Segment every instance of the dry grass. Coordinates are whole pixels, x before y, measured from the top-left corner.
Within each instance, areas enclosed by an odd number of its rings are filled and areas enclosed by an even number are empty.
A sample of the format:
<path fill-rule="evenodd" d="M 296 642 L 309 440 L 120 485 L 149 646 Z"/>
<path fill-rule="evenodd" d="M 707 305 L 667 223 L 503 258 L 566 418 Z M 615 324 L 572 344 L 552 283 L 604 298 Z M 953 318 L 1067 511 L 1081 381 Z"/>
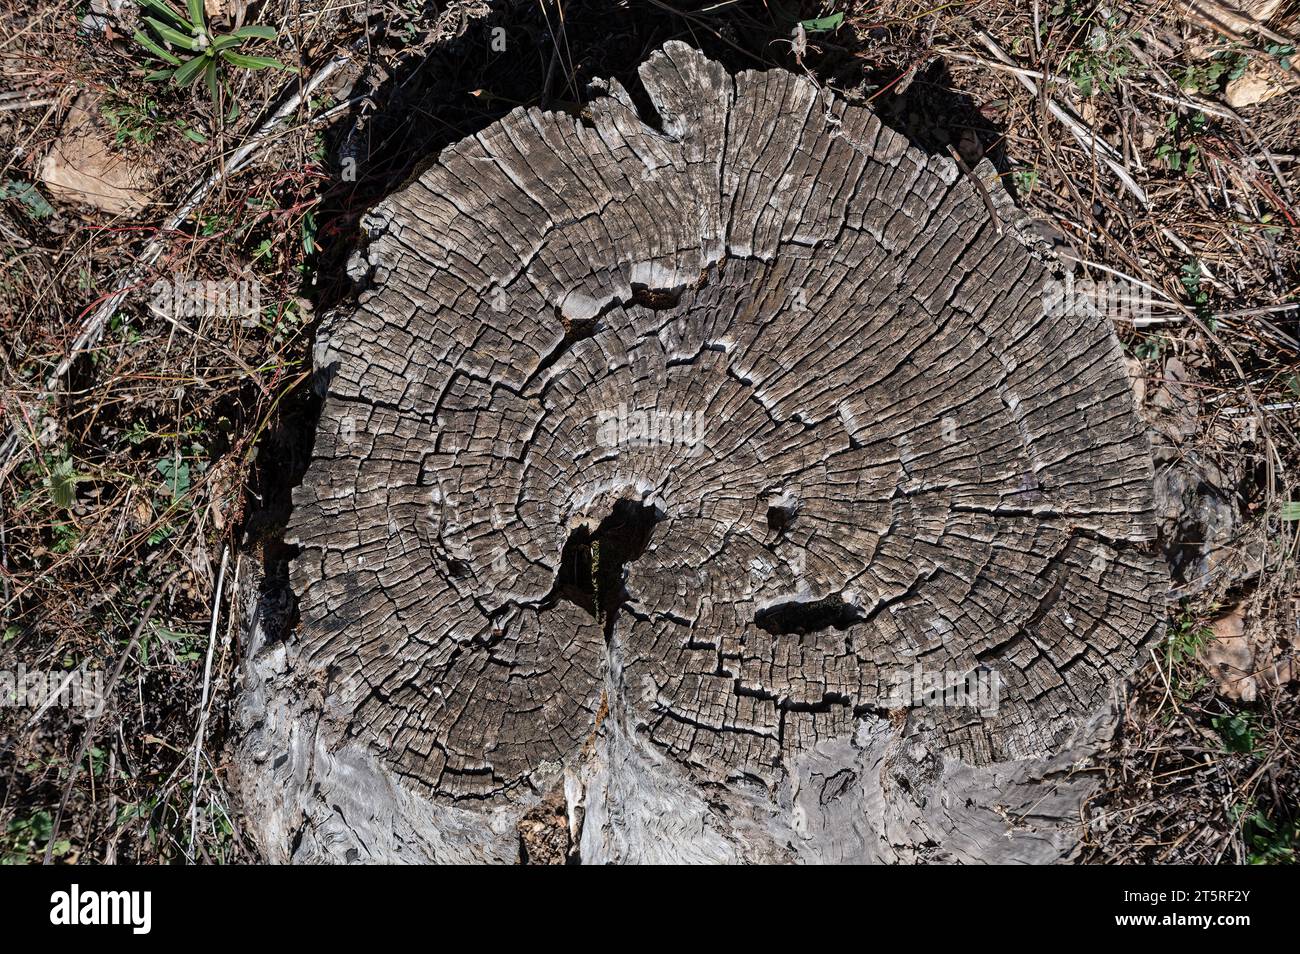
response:
<path fill-rule="evenodd" d="M 1269 692 L 1248 707 L 1219 696 L 1200 663 L 1186 655 L 1198 641 L 1214 638 L 1186 614 L 1175 619 L 1170 641 L 1155 658 L 1133 689 L 1115 748 L 1101 763 L 1106 785 L 1088 807 L 1087 860 L 1099 863 L 1186 864 L 1293 863 L 1297 837 L 1296 793 L 1300 788 L 1300 710 L 1294 689 Z"/>
<path fill-rule="evenodd" d="M 37 166 L 81 91 L 94 93 L 117 148 L 157 175 L 149 207 L 124 217 L 55 202 L 46 215 L 11 188 L 0 206 L 0 411 L 26 438 L 0 488 L 0 667 L 123 669 L 110 706 L 75 766 L 88 726 L 75 712 L 54 707 L 29 726 L 29 710 L 0 709 L 0 856 L 7 860 L 103 861 L 249 861 L 223 759 L 239 662 L 237 592 L 258 579 L 282 580 L 289 552 L 279 541 L 291 485 L 304 468 L 316 406 L 309 378 L 314 316 L 349 294 L 344 268 L 362 210 L 413 172 L 423 158 L 520 104 L 578 111 L 586 82 L 611 73 L 633 88 L 633 66 L 670 37 L 690 39 L 734 67 L 805 67 L 822 83 L 873 106 L 925 148 L 991 160 L 1018 201 L 1099 277 L 1121 272 L 1157 290 L 1159 323 L 1118 328 L 1142 378 L 1163 468 L 1195 459 L 1221 472 L 1233 518 L 1231 558 L 1181 580 L 1172 641 L 1137 681 L 1114 753 L 1097 766 L 1106 782 L 1088 809 L 1089 861 L 1289 861 L 1299 819 L 1295 680 L 1269 681 L 1249 705 L 1223 696 L 1188 647 L 1221 607 L 1245 600 L 1257 641 L 1282 662 L 1296 653 L 1296 521 L 1283 519 L 1283 504 L 1296 499 L 1300 247 L 1295 199 L 1300 192 L 1300 91 L 1233 114 L 1222 91 L 1235 69 L 1279 60 L 1266 37 L 1233 42 L 1190 23 L 1171 3 L 1110 3 L 1114 23 L 1086 2 L 854 3 L 837 31 L 811 34 L 801 55 L 786 39 L 794 20 L 823 12 L 816 4 L 626 2 L 616 18 L 598 3 L 503 2 L 484 20 L 473 5 L 249 2 L 246 20 L 277 27 L 276 54 L 308 76 L 341 51 L 356 49 L 355 61 L 299 108 L 244 168 L 219 183 L 179 228 L 162 229 L 177 204 L 255 131 L 297 83 L 288 73 L 236 71 L 220 117 L 205 95 L 145 81 L 145 59 L 127 33 L 79 35 L 82 5 L 0 0 L 0 63 L 8 92 L 31 91 L 30 103 L 0 97 L 0 184 L 37 182 Z M 256 280 L 263 306 L 256 322 L 194 317 L 171 322 L 149 307 L 156 279 Z M 88 314 L 116 290 L 151 241 L 163 247 L 96 341 L 73 361 L 54 399 L 42 399 L 43 381 L 68 354 Z M 1147 206 L 1050 114 L 1047 96 L 1076 111 L 1147 198 Z M 506 28 L 510 52 L 491 50 L 491 27 Z M 65 792 L 69 801 L 56 837 L 49 832 Z M 216 592 L 223 552 L 229 555 L 221 600 Z M 1032 95 L 1018 78 L 1029 73 L 1041 91 Z"/>

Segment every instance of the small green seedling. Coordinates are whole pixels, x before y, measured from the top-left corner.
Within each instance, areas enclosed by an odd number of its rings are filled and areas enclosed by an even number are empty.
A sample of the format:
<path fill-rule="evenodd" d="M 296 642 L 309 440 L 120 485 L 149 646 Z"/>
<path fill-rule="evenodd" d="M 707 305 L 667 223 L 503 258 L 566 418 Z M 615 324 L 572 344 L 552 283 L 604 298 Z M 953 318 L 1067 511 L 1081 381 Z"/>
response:
<path fill-rule="evenodd" d="M 77 482 L 85 479 L 75 472 L 75 466 L 73 460 L 69 457 L 56 462 L 51 469 L 46 481 L 49 488 L 52 500 L 57 508 L 64 510 L 71 510 L 75 503 Z"/>
<path fill-rule="evenodd" d="M 1230 716 L 1216 716 L 1211 719 L 1212 727 L 1219 733 L 1226 751 L 1234 753 L 1251 754 L 1255 751 L 1257 744 L 1251 712 L 1239 712 Z"/>
<path fill-rule="evenodd" d="M 1300 844 L 1300 822 L 1276 823 L 1259 811 L 1245 817 L 1243 824 L 1243 833 L 1249 849 L 1248 862 L 1253 865 L 1295 864 L 1295 847 Z"/>
<path fill-rule="evenodd" d="M 1283 70 L 1290 70 L 1292 65 L 1292 58 L 1295 54 L 1296 50 L 1295 46 L 1291 44 L 1271 44 L 1266 47 L 1266 52 L 1275 58 Z"/>
<path fill-rule="evenodd" d="M 54 214 L 54 209 L 37 190 L 35 186 L 22 180 L 10 179 L 0 183 L 0 200 L 12 198 L 21 202 L 24 207 L 24 211 L 33 219 L 42 219 Z"/>
<path fill-rule="evenodd" d="M 273 27 L 261 25 L 245 26 L 225 34 L 216 34 L 206 22 L 203 0 L 187 0 L 188 18 L 177 12 L 164 0 L 141 0 L 142 19 L 156 36 L 156 40 L 141 29 L 134 33 L 135 41 L 167 65 L 149 74 L 146 79 L 151 81 L 170 80 L 181 86 L 189 86 L 202 74 L 215 103 L 218 99 L 222 69 L 228 67 L 253 70 L 290 68 L 274 57 L 249 55 L 237 51 L 246 43 L 255 40 L 275 40 L 277 33 Z M 185 59 L 172 50 L 196 54 Z"/>

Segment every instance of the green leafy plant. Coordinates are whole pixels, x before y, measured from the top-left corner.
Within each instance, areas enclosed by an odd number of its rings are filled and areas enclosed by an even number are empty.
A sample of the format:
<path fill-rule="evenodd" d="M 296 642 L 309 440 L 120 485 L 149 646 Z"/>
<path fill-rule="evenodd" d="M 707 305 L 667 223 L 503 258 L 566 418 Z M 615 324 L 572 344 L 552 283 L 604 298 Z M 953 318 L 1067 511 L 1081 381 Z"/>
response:
<path fill-rule="evenodd" d="M 1280 864 L 1291 864 L 1295 862 L 1295 847 L 1300 841 L 1300 823 L 1277 824 L 1259 811 L 1245 817 L 1243 824 L 1243 835 L 1249 850 L 1248 862 L 1253 865 Z"/>
<path fill-rule="evenodd" d="M 51 468 L 49 475 L 46 479 L 53 503 L 57 508 L 65 510 L 71 509 L 75 502 L 76 485 L 84 478 L 76 473 L 73 460 L 69 457 L 57 461 Z"/>
<path fill-rule="evenodd" d="M 1134 357 L 1144 361 L 1154 361 L 1160 357 L 1164 348 L 1164 339 L 1158 335 L 1139 335 L 1136 341 L 1131 344 L 1130 349 Z"/>
<path fill-rule="evenodd" d="M 1296 51 L 1295 46 L 1290 44 L 1271 44 L 1266 47 L 1266 52 L 1277 59 L 1279 64 L 1283 70 L 1287 70 L 1291 69 L 1291 59 L 1294 55 Z"/>
<path fill-rule="evenodd" d="M 1213 628 L 1204 624 L 1189 608 L 1186 600 L 1180 604 L 1180 612 L 1170 619 L 1164 648 L 1167 678 L 1171 692 L 1181 701 L 1187 701 L 1207 683 L 1203 668 L 1195 664 L 1199 652 L 1213 637 Z"/>
<path fill-rule="evenodd" d="M 1211 719 L 1212 726 L 1219 734 L 1228 752 L 1250 754 L 1254 752 L 1256 745 L 1252 715 L 1247 712 L 1239 712 L 1229 716 L 1216 716 Z"/>
<path fill-rule="evenodd" d="M 201 444 L 192 441 L 182 445 L 180 451 L 156 461 L 154 468 L 162 478 L 162 482 L 151 502 L 155 523 L 147 539 L 148 545 L 155 546 L 172 537 L 178 529 L 174 519 L 191 511 L 196 501 L 192 493 L 195 479 L 207 471 L 206 450 Z M 185 433 L 196 434 L 201 432 L 203 428 L 190 426 L 188 417 Z"/>
<path fill-rule="evenodd" d="M 1032 193 L 1039 180 L 1039 173 L 1037 167 L 1021 166 L 1012 171 L 1012 179 L 1016 189 L 1022 196 L 1027 196 Z"/>
<path fill-rule="evenodd" d="M 1183 664 L 1195 658 L 1198 652 L 1213 636 L 1213 628 L 1199 623 L 1195 617 L 1187 613 L 1183 613 L 1173 621 L 1169 629 L 1166 650 L 1167 663 L 1171 667 Z"/>
<path fill-rule="evenodd" d="M 1216 52 L 1206 63 L 1188 65 L 1177 73 L 1179 88 L 1208 95 L 1219 92 L 1225 83 L 1240 78 L 1244 73 L 1249 61 L 1245 54 L 1235 51 L 1228 50 Z"/>
<path fill-rule="evenodd" d="M 150 628 L 151 632 L 142 635 L 139 646 L 142 662 L 147 666 L 151 657 L 156 661 L 160 650 L 170 648 L 178 663 L 192 663 L 202 658 L 202 640 L 194 633 L 173 630 L 158 624 L 153 624 Z"/>
<path fill-rule="evenodd" d="M 145 77 L 152 81 L 169 79 L 180 86 L 189 86 L 202 74 L 215 105 L 218 100 L 223 68 L 232 67 L 253 70 L 290 68 L 274 57 L 249 55 L 238 51 L 245 43 L 255 40 L 274 40 L 278 34 L 273 27 L 262 25 L 245 26 L 223 34 L 214 33 L 206 21 L 203 0 L 186 0 L 188 17 L 179 13 L 163 0 L 141 0 L 142 18 L 157 39 L 142 30 L 135 31 L 134 40 L 167 65 Z M 183 57 L 186 52 L 195 55 Z"/>
<path fill-rule="evenodd" d="M 1088 98 L 1099 92 L 1104 93 L 1110 91 L 1129 71 L 1131 55 L 1127 47 L 1121 43 L 1116 45 L 1099 45 L 1080 50 L 1071 50 L 1063 57 L 1062 68 L 1077 88 L 1081 96 Z"/>
<path fill-rule="evenodd" d="M 308 209 L 303 216 L 300 226 L 303 250 L 306 255 L 312 255 L 317 249 L 316 239 L 318 228 L 314 212 Z"/>
<path fill-rule="evenodd" d="M 1215 328 L 1216 324 L 1209 305 L 1209 295 L 1202 283 L 1205 273 L 1204 268 L 1198 260 L 1192 259 L 1183 265 L 1181 270 L 1180 281 L 1198 318 L 1206 323 L 1212 332 Z"/>
<path fill-rule="evenodd" d="M 1064 18 L 1077 25 L 1087 23 L 1092 15 L 1092 11 L 1084 4 L 1076 0 L 1059 0 L 1048 9 L 1052 18 Z M 1040 32 L 1045 36 L 1048 24 L 1045 22 L 1040 24 Z"/>
<path fill-rule="evenodd" d="M 151 145 L 155 140 L 159 123 L 157 105 L 152 99 L 146 98 L 140 103 L 112 98 L 100 106 L 100 113 L 113 131 L 115 144 L 121 145 L 129 140 L 141 146 Z"/>
<path fill-rule="evenodd" d="M 29 864 L 40 859 L 52 831 L 52 819 L 48 811 L 40 810 L 25 818 L 16 818 L 10 821 L 6 828 L 4 841 L 0 848 L 0 864 L 9 865 Z M 71 841 L 60 839 L 52 845 L 51 854 L 53 858 L 60 858 L 71 852 Z"/>
<path fill-rule="evenodd" d="M 172 537 L 176 531 L 174 527 L 169 524 L 164 523 L 159 525 L 157 528 L 151 531 L 147 538 L 147 542 L 149 546 L 156 546 Z"/>
<path fill-rule="evenodd" d="M 1050 10 L 1051 19 L 1069 23 L 1070 46 L 1061 59 L 1060 68 L 1070 79 L 1082 97 L 1089 98 L 1095 94 L 1109 92 L 1130 72 L 1133 56 L 1129 46 L 1134 34 L 1124 28 L 1124 19 L 1097 7 L 1090 7 L 1073 2 L 1055 4 Z"/>
<path fill-rule="evenodd" d="M 1178 112 L 1173 112 L 1167 117 L 1165 125 L 1168 133 L 1158 144 L 1156 150 L 1156 158 L 1163 162 L 1172 171 L 1190 174 L 1195 168 L 1201 156 L 1197 139 L 1208 125 L 1208 119 L 1205 114 L 1197 111 L 1184 118 Z"/>
<path fill-rule="evenodd" d="M 50 204 L 37 190 L 33 184 L 21 180 L 9 179 L 0 184 L 0 199 L 16 199 L 22 204 L 27 215 L 33 219 L 42 219 L 54 214 L 54 209 Z"/>
<path fill-rule="evenodd" d="M 75 526 L 69 523 L 61 522 L 56 522 L 51 525 L 52 542 L 51 551 L 57 554 L 67 554 L 74 550 L 80 538 L 80 534 Z"/>
<path fill-rule="evenodd" d="M 179 461 L 169 457 L 159 460 L 156 465 L 156 469 L 164 477 L 166 487 L 170 494 L 172 501 L 176 502 L 188 492 L 190 487 L 190 465 L 183 459 Z"/>

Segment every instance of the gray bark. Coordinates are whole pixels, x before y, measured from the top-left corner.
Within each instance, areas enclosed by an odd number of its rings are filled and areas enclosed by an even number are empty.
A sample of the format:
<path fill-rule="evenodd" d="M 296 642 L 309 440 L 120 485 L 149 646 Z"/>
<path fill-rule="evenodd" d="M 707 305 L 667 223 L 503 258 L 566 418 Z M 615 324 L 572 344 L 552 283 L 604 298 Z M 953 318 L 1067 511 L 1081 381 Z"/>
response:
<path fill-rule="evenodd" d="M 647 126 L 617 84 L 590 105 L 590 121 L 521 109 L 457 145 L 369 216 L 370 242 L 354 264 L 369 290 L 322 329 L 316 362 L 329 383 L 312 465 L 296 496 L 290 531 L 302 624 L 284 639 L 265 639 L 265 607 L 250 638 L 242 783 L 253 829 L 272 860 L 517 861 L 1057 861 L 1072 853 L 1089 778 L 1074 771 L 1113 726 L 1112 693 L 1161 630 L 1168 573 L 1153 552 L 1152 460 L 1112 328 L 1090 308 L 1045 315 L 1042 294 L 1049 267 L 994 178 L 997 225 L 975 187 L 947 158 L 925 156 L 876 119 L 784 71 L 732 75 L 686 46 L 672 42 L 640 68 L 660 127 Z M 998 706 L 926 706 L 895 691 L 901 672 L 999 679 Z"/>

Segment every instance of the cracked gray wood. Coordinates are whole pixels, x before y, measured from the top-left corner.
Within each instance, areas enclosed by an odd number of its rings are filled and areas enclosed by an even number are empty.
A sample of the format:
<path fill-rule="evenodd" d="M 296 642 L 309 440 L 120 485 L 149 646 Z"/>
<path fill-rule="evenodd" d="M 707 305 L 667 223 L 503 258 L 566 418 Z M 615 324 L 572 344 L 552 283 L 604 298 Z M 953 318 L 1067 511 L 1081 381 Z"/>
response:
<path fill-rule="evenodd" d="M 877 120 L 784 71 L 732 75 L 691 48 L 672 42 L 640 68 L 659 126 L 645 124 L 625 91 L 613 83 L 590 106 L 590 119 L 522 109 L 446 150 L 435 164 L 368 216 L 369 244 L 354 265 L 369 285 L 356 307 L 328 318 L 316 359 L 329 384 L 314 453 L 289 526 L 302 625 L 281 641 L 253 634 L 243 781 L 252 827 L 270 857 L 282 860 L 519 860 L 524 814 L 531 844 L 586 861 L 714 860 L 1053 861 L 1071 854 L 1088 779 L 1071 768 L 1107 735 L 1110 696 L 1161 629 L 1168 572 L 1147 546 L 1153 535 L 1152 462 L 1110 323 L 1087 308 L 1045 316 L 1042 291 L 1050 263 L 993 222 L 977 191 L 946 157 L 927 157 Z M 897 692 L 901 673 L 996 677 L 997 706 L 924 705 Z M 537 835 L 540 818 L 567 822 L 566 838 Z M 995 184 L 998 215 L 1015 227 L 1018 213 Z"/>

